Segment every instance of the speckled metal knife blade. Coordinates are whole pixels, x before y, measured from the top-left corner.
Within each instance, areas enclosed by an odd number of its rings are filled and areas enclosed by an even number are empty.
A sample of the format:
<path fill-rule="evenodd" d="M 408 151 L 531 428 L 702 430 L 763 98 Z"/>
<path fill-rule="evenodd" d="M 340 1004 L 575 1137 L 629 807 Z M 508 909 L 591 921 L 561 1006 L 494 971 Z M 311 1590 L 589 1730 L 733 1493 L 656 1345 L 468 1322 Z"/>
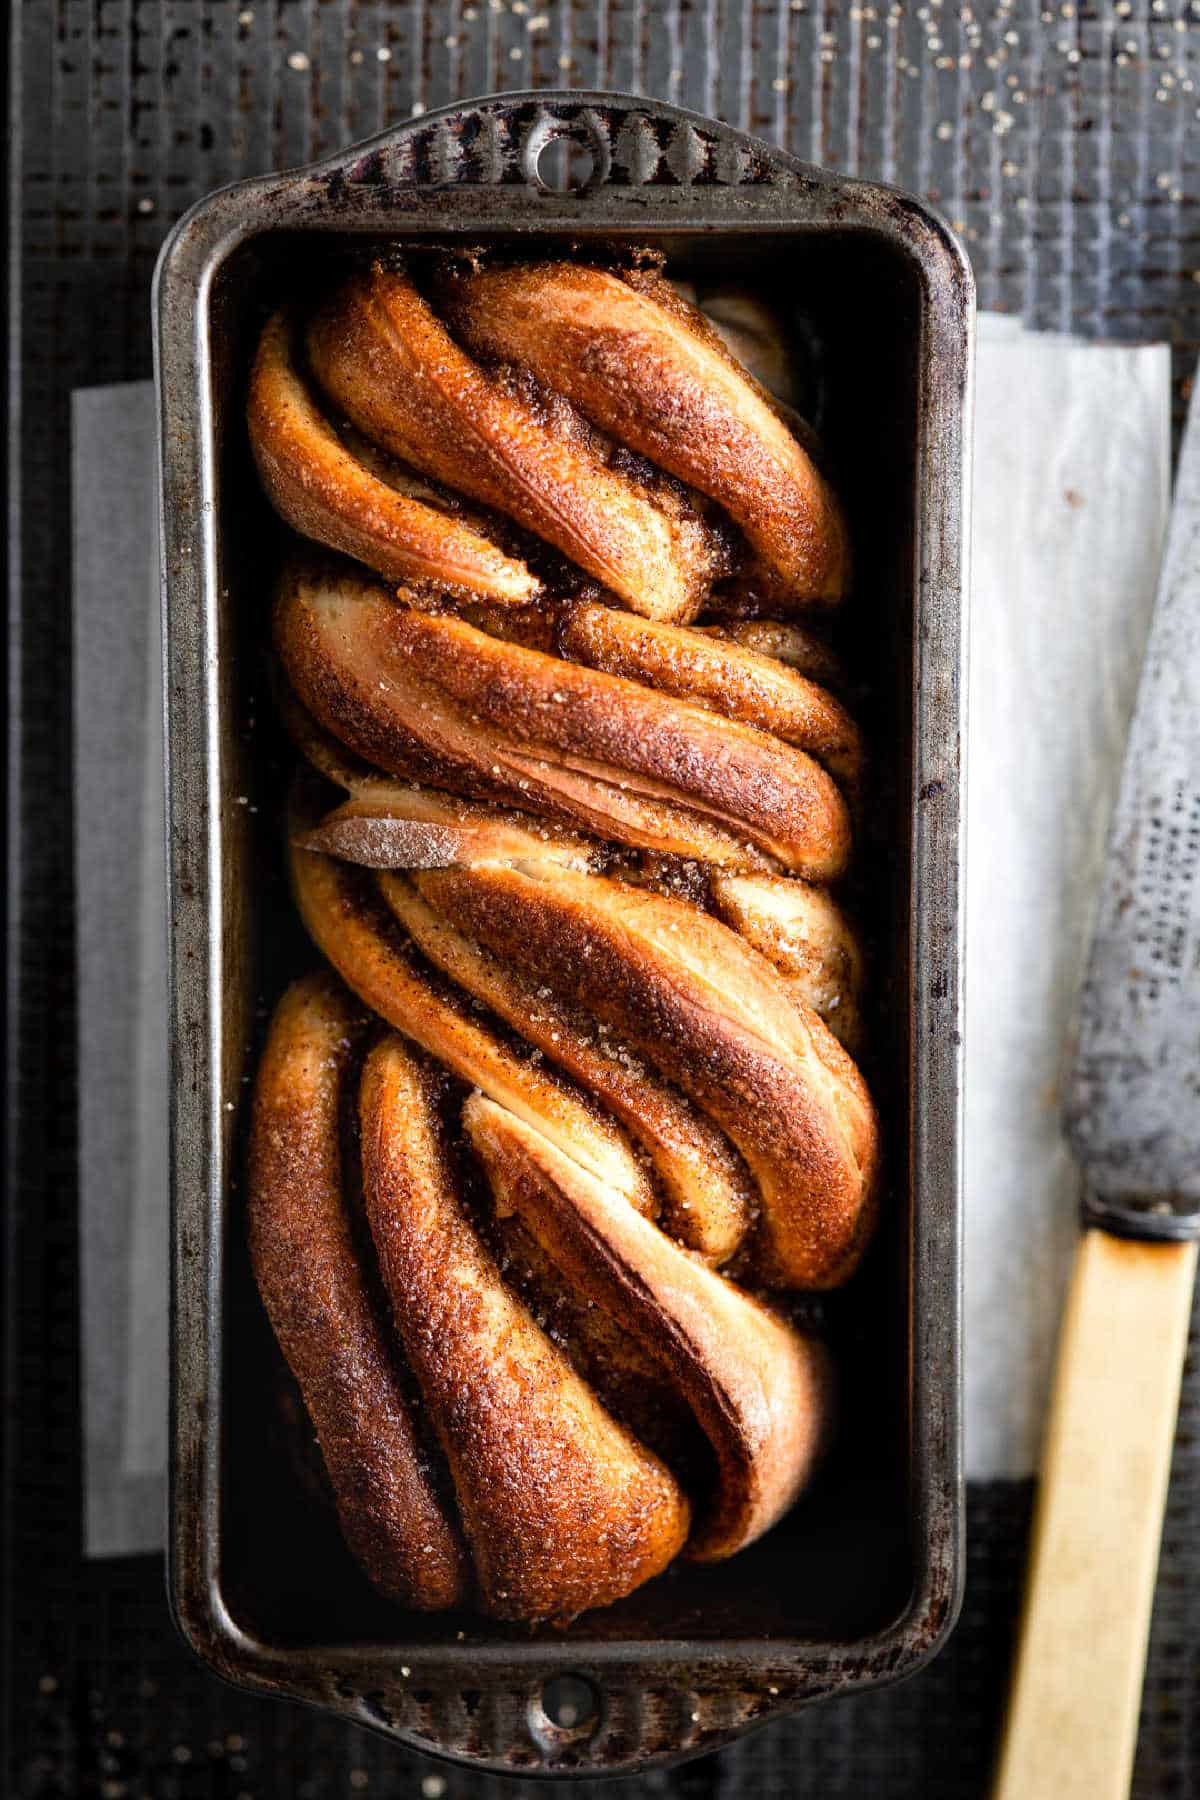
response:
<path fill-rule="evenodd" d="M 1100 1206 L 1194 1210 L 1200 1205 L 1200 387 L 1197 381 L 1184 437 L 1164 558 L 1106 860 L 1097 926 L 1083 991 L 1077 1056 L 1066 1107 L 1066 1131 Z"/>

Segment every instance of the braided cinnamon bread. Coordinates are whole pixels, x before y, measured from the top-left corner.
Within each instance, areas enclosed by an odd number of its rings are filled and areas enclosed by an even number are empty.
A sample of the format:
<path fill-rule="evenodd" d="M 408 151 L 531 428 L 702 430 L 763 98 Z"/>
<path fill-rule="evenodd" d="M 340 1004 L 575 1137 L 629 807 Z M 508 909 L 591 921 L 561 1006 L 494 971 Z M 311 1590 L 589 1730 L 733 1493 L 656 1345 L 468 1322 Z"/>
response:
<path fill-rule="evenodd" d="M 725 297 L 714 324 L 655 271 L 474 262 L 425 277 L 395 261 L 353 276 L 310 316 L 270 319 L 252 370 L 247 421 L 267 496 L 307 545 L 289 551 L 272 613 L 284 719 L 302 758 L 287 820 L 292 888 L 304 923 L 331 971 L 288 990 L 272 1024 L 255 1091 L 248 1206 L 252 1259 L 270 1318 L 309 1408 L 350 1546 L 380 1590 L 414 1607 L 472 1605 L 495 1618 L 560 1621 L 629 1593 L 680 1554 L 702 1561 L 730 1556 L 777 1522 L 811 1478 L 829 1433 L 831 1375 L 825 1347 L 790 1320 L 785 1293 L 848 1280 L 869 1239 L 879 1184 L 878 1123 L 861 1072 L 863 957 L 853 928 L 828 888 L 848 871 L 864 753 L 825 633 L 788 613 L 843 597 L 850 563 L 839 504 L 787 408 L 738 361 L 745 342 L 778 392 L 787 372 L 783 337 L 761 304 Z"/>

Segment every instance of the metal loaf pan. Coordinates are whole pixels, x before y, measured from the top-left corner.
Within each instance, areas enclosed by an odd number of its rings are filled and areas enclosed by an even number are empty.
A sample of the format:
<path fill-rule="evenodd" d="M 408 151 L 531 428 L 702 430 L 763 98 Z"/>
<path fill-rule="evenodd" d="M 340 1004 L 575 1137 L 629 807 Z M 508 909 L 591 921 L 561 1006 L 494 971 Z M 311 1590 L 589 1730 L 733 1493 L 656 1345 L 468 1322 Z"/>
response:
<path fill-rule="evenodd" d="M 787 1708 L 911 1673 L 942 1644 L 959 1606 L 962 1536 L 959 1399 L 960 774 L 967 427 L 973 294 L 966 259 L 945 226 L 909 196 L 812 167 L 715 122 L 640 98 L 565 92 L 506 95 L 416 119 L 308 169 L 239 184 L 204 200 L 180 222 L 161 255 L 154 307 L 162 440 L 163 582 L 167 640 L 173 1064 L 173 1441 L 170 1585 L 177 1622 L 198 1655 L 229 1680 L 316 1704 L 427 1750 L 496 1771 L 628 1771 L 710 1749 Z M 264 688 L 263 645 L 275 536 L 250 468 L 241 419 L 247 356 L 266 307 L 282 293 L 302 292 L 370 238 L 554 247 L 656 243 L 678 269 L 748 281 L 789 307 L 808 335 L 823 434 L 850 512 L 858 575 L 844 630 L 875 750 L 861 885 L 875 940 L 872 1078 L 885 1114 L 889 1179 L 879 1240 L 858 1278 L 827 1307 L 841 1371 L 841 1433 L 822 1481 L 772 1534 L 723 1567 L 675 1570 L 621 1604 L 562 1631 L 530 1633 L 459 1617 L 402 1614 L 373 1596 L 279 1433 L 275 1351 L 249 1276 L 239 1195 L 249 1077 L 264 1013 L 289 975 L 310 962 L 280 877 L 281 753 Z M 556 1698 L 569 1675 L 590 1684 L 573 1720 Z M 552 184 L 565 137 L 577 186 Z"/>

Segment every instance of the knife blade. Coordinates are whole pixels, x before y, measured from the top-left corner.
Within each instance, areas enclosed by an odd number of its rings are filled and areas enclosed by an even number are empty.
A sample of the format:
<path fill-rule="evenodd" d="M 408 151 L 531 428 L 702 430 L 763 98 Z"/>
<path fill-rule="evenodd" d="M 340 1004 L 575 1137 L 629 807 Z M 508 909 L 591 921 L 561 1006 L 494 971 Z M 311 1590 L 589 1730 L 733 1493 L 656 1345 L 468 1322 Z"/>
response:
<path fill-rule="evenodd" d="M 1181 452 L 1164 557 L 1106 858 L 1095 930 L 1081 1001 L 1077 1053 L 1064 1107 L 1067 1137 L 1086 1174 L 1089 1215 L 1113 1228 L 1128 1213 L 1134 1226 L 1160 1236 L 1192 1235 L 1200 1192 L 1200 380 L 1194 386 Z"/>
<path fill-rule="evenodd" d="M 1081 1005 L 1076 1055 L 1064 1104 L 1064 1128 L 1083 1172 L 1082 1231 L 1066 1302 L 1042 1457 L 1023 1618 L 992 1800 L 1125 1800 L 1132 1775 L 1141 1689 L 1200 1238 L 1200 384 L 1196 382 L 1189 410 L 1157 593 L 1111 829 Z"/>

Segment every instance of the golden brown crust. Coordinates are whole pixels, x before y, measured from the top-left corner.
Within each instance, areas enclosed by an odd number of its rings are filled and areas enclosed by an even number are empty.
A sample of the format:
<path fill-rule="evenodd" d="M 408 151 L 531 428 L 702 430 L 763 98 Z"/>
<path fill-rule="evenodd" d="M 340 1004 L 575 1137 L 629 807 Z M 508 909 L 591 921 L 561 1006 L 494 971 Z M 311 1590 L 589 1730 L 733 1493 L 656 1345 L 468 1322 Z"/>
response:
<path fill-rule="evenodd" d="M 411 944 L 385 906 L 371 877 L 327 857 L 294 847 L 290 856 L 293 889 L 302 919 L 318 947 L 348 985 L 369 1007 L 453 1072 L 529 1122 L 637 1208 L 653 1215 L 658 1205 L 653 1186 L 622 1131 L 586 1093 L 545 1066 L 482 1017 L 459 992 L 435 977 L 413 952 Z"/>
<path fill-rule="evenodd" d="M 330 812 L 296 839 L 301 847 L 320 851 L 363 866 L 384 869 L 424 868 L 478 863 L 546 860 L 584 869 L 598 865 L 603 855 L 600 842 L 533 814 L 502 810 L 419 785 L 397 783 L 381 778 L 361 782 L 351 798 Z"/>
<path fill-rule="evenodd" d="M 399 775 L 579 821 L 594 832 L 628 844 L 746 870 L 781 864 L 819 880 L 837 876 L 849 858 L 850 828 L 846 806 L 831 779 L 809 756 L 763 733 L 633 683 L 493 638 L 460 620 L 399 606 L 385 591 L 345 570 L 293 568 L 281 586 L 275 617 L 276 643 L 284 669 L 309 713 L 366 761 Z"/>
<path fill-rule="evenodd" d="M 282 1351 L 298 1381 L 321 1448 L 347 1541 L 376 1587 L 400 1603 L 434 1611 L 461 1603 L 470 1591 L 470 1572 L 456 1522 L 441 1495 L 415 1431 L 400 1377 L 400 1353 L 371 1297 L 351 1235 L 342 1189 L 338 1098 L 361 1027 L 361 1014 L 332 979 L 322 974 L 294 984 L 279 1003 L 259 1067 L 254 1098 L 247 1209 L 251 1254 L 260 1292 Z"/>
<path fill-rule="evenodd" d="M 609 464 L 584 434 L 483 371 L 458 347 L 404 272 L 377 267 L 351 280 L 315 318 L 308 333 L 309 356 L 320 384 L 364 433 L 407 463 L 512 518 L 550 543 L 637 611 L 677 620 L 694 616 L 723 561 L 718 540 L 694 504 L 662 487 L 652 488 Z"/>
<path fill-rule="evenodd" d="M 529 811 L 506 810 L 417 783 L 396 781 L 351 752 L 310 714 L 289 686 L 279 682 L 278 700 L 288 734 L 311 768 L 348 792 L 350 799 L 307 827 L 300 836 L 301 845 L 365 866 L 386 868 L 444 866 L 461 861 L 544 857 L 582 867 L 599 866 L 605 859 L 605 847 L 598 838 L 578 833 L 556 818 Z"/>
<path fill-rule="evenodd" d="M 479 629 L 501 639 L 551 653 L 555 648 L 559 621 L 565 600 L 558 599 L 525 607 L 510 607 L 481 603 L 463 604 L 456 609 L 460 616 Z"/>
<path fill-rule="evenodd" d="M 825 1436 L 829 1374 L 823 1352 L 746 1294 L 699 1263 L 502 1109 L 476 1094 L 464 1108 L 464 1124 L 489 1173 L 499 1202 L 516 1213 L 569 1283 L 593 1298 L 661 1368 L 692 1409 L 715 1454 L 718 1477 L 688 1544 L 688 1556 L 705 1561 L 731 1556 L 773 1525 L 808 1481 Z"/>
<path fill-rule="evenodd" d="M 438 1125 L 432 1080 L 398 1038 L 388 1037 L 372 1051 L 364 1071 L 360 1104 L 365 1203 L 382 1273 L 424 1402 L 449 1464 L 484 1612 L 505 1619 L 566 1621 L 584 1610 L 610 1603 L 660 1572 L 681 1548 L 689 1529 L 689 1504 L 663 1462 L 613 1419 L 520 1302 L 512 1296 L 464 1215 Z"/>
<path fill-rule="evenodd" d="M 485 1004 L 597 1098 L 620 1120 L 648 1157 L 663 1192 L 663 1224 L 678 1240 L 715 1264 L 729 1260 L 742 1241 L 752 1217 L 752 1191 L 746 1169 L 723 1135 L 679 1094 L 653 1077 L 642 1061 L 605 1026 L 557 1003 L 548 990 L 525 978 L 443 921 L 404 877 L 381 876 L 382 896 L 426 957 L 454 983 Z"/>
<path fill-rule="evenodd" d="M 866 1243 L 872 1216 L 879 1141 L 874 1111 L 857 1069 L 817 1016 L 786 995 L 768 962 L 729 929 L 688 904 L 605 878 L 531 868 L 431 871 L 413 877 L 421 894 L 465 932 L 547 983 L 564 1002 L 583 1007 L 613 1024 L 729 1134 L 759 1183 L 764 1274 L 772 1283 L 814 1288 L 835 1286 L 850 1276 Z"/>
<path fill-rule="evenodd" d="M 731 641 L 721 642 L 704 631 L 637 618 L 601 605 L 582 603 L 567 609 L 559 636 L 563 655 L 587 666 L 637 681 L 763 731 L 811 754 L 848 789 L 855 789 L 861 772 L 862 746 L 858 729 L 843 706 L 822 687 L 774 659 Z"/>
<path fill-rule="evenodd" d="M 669 800 L 623 787 L 619 770 L 601 774 L 569 768 L 484 728 L 414 678 L 385 646 L 383 667 L 370 635 L 355 631 L 356 621 L 373 613 L 382 627 L 395 603 L 385 591 L 346 568 L 318 569 L 295 565 L 284 574 L 275 608 L 275 636 L 281 662 L 301 703 L 299 713 L 316 726 L 302 745 L 313 764 L 331 775 L 339 762 L 326 748 L 332 738 L 367 765 L 476 798 L 498 800 L 583 824 L 598 835 L 731 868 L 771 868 L 772 859 L 729 829 Z"/>
<path fill-rule="evenodd" d="M 387 578 L 435 591 L 520 606 L 532 599 L 540 586 L 522 560 L 506 555 L 488 535 L 483 522 L 467 517 L 461 503 L 380 457 L 356 456 L 320 411 L 294 364 L 291 327 L 284 313 L 276 313 L 264 329 L 251 374 L 247 413 L 251 445 L 262 484 L 275 510 L 302 535 L 357 558 Z"/>
<path fill-rule="evenodd" d="M 727 877 L 715 874 L 710 881 L 711 899 L 719 916 L 772 962 L 781 975 L 789 993 L 817 1012 L 851 1055 L 862 1041 L 861 1000 L 863 969 L 862 947 L 844 914 L 826 891 L 794 879 L 770 877 Z"/>
<path fill-rule="evenodd" d="M 763 564 L 765 582 L 783 597 L 798 602 L 841 599 L 849 563 L 844 525 L 832 492 L 772 406 L 702 317 L 656 275 L 626 276 L 565 261 L 504 267 L 484 265 L 457 278 L 449 291 L 453 323 L 472 349 L 528 367 L 545 384 L 565 394 L 597 425 L 722 505 L 743 531 Z"/>
<path fill-rule="evenodd" d="M 696 628 L 716 640 L 733 644 L 782 663 L 799 674 L 835 691 L 845 686 L 845 673 L 837 657 L 823 637 L 814 631 L 793 621 L 747 618 L 700 625 Z"/>
<path fill-rule="evenodd" d="M 639 1347 L 627 1329 L 599 1307 L 586 1289 L 564 1278 L 515 1211 L 507 1211 L 501 1185 L 490 1183 L 491 1206 L 481 1205 L 473 1216 L 506 1281 L 600 1399 L 605 1408 L 665 1462 L 688 1495 L 703 1495 L 712 1484 L 712 1454 L 693 1416 L 662 1365 Z M 472 1155 L 472 1162 L 479 1164 L 484 1188 L 489 1185 L 480 1157 Z"/>
<path fill-rule="evenodd" d="M 819 880 L 842 872 L 849 849 L 849 821 L 836 788 L 811 758 L 758 730 L 679 699 L 665 697 L 634 681 L 500 641 L 449 615 L 431 615 L 409 607 L 389 620 L 393 644 L 414 672 L 513 740 L 537 745 L 571 765 L 621 771 L 621 778 L 701 811 L 721 825 L 740 831 L 787 867 L 803 869 Z M 828 723 L 837 704 L 830 699 L 823 724 L 827 734 L 842 726 Z M 697 683 L 704 650 L 695 651 Z"/>
<path fill-rule="evenodd" d="M 350 279 L 312 321 L 303 363 L 282 316 L 266 328 L 252 381 L 249 421 L 266 488 L 291 524 L 386 571 L 395 589 L 315 551 L 284 573 L 273 618 L 288 729 L 311 764 L 344 792 L 334 809 L 311 774 L 296 784 L 289 823 L 292 882 L 304 924 L 357 998 L 405 1036 L 377 1043 L 359 1096 L 367 1207 L 377 1255 L 357 1267 L 371 1305 L 381 1269 L 408 1357 L 395 1366 L 428 1425 L 434 1499 L 448 1508 L 459 1587 L 499 1618 L 560 1621 L 629 1592 L 681 1551 L 703 1560 L 729 1556 L 772 1525 L 812 1474 L 826 1434 L 830 1389 L 825 1352 L 730 1279 L 780 1287 L 834 1287 L 853 1273 L 869 1236 L 878 1185 L 878 1124 L 859 1072 L 819 1016 L 856 1042 L 861 961 L 855 936 L 819 883 L 845 870 L 863 757 L 857 727 L 828 690 L 842 675 L 821 634 L 783 619 L 798 602 L 838 599 L 848 581 L 845 531 L 811 438 L 737 361 L 750 348 L 777 381 L 787 354 L 775 319 L 735 296 L 715 327 L 653 271 L 560 264 L 502 268 L 477 259 L 470 274 L 430 274 L 456 340 L 399 264 Z M 305 1197 L 360 1256 L 360 1204 L 341 1210 L 336 1105 L 346 1043 L 295 1101 L 334 1171 Z M 296 1311 L 297 1357 L 320 1404 L 334 1405 L 328 1330 Z M 306 1246 L 279 1236 L 275 1256 L 303 1264 Z M 318 1167 L 298 1139 L 291 1169 Z M 274 1273 L 299 1292 L 305 1270 Z"/>

